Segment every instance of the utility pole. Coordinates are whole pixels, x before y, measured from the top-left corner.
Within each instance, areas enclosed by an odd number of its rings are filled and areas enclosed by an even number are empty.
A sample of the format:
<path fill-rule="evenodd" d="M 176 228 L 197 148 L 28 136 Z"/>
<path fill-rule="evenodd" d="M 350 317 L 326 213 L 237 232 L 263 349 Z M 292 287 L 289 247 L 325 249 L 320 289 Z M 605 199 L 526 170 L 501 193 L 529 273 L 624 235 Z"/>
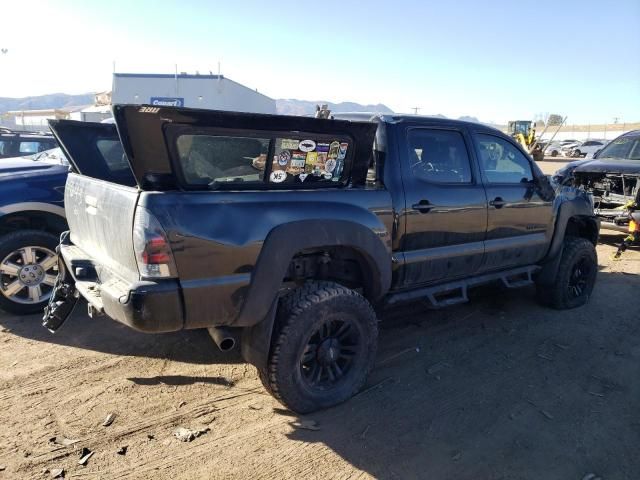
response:
<path fill-rule="evenodd" d="M 414 114 L 416 115 L 418 114 L 418 110 L 422 109 L 420 108 L 422 107 L 412 107 L 413 111 L 414 109 Z"/>

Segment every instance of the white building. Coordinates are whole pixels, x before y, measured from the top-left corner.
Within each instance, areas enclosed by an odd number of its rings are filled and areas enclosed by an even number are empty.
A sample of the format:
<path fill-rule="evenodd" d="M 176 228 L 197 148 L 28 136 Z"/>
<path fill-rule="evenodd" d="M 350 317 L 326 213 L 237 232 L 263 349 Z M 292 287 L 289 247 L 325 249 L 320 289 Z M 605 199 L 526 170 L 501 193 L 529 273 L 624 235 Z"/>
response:
<path fill-rule="evenodd" d="M 276 113 L 276 104 L 275 100 L 220 75 L 181 74 L 155 74 L 113 73 L 112 104 L 147 104 L 159 106 L 179 106 L 208 109 L 272 114 Z"/>

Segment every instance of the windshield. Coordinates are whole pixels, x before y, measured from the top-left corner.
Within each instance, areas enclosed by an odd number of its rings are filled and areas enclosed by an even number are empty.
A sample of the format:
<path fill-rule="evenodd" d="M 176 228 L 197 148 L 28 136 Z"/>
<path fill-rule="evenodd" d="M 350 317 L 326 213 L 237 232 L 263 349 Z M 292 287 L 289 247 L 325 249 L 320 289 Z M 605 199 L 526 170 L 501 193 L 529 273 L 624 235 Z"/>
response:
<path fill-rule="evenodd" d="M 36 161 L 40 161 L 60 165 L 69 165 L 69 164 L 61 149 L 58 147 L 23 157 Z"/>
<path fill-rule="evenodd" d="M 610 158 L 630 160 L 640 160 L 640 135 L 630 135 L 619 137 L 603 148 L 596 158 L 600 159 L 605 159 Z"/>

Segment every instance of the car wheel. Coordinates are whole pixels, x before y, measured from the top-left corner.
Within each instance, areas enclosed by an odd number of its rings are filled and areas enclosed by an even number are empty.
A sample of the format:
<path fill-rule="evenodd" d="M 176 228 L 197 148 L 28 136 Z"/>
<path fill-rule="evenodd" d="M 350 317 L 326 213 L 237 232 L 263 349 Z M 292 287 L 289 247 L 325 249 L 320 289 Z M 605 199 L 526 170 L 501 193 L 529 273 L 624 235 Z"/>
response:
<path fill-rule="evenodd" d="M 55 250 L 58 244 L 58 238 L 50 233 L 33 230 L 24 230 L 7 234 L 0 237 L 0 308 L 15 314 L 27 314 L 41 312 L 46 305 L 52 292 L 57 273 L 57 257 Z"/>
<path fill-rule="evenodd" d="M 551 156 L 554 157 L 558 156 L 558 152 L 557 150 L 553 150 L 551 153 Z"/>
<path fill-rule="evenodd" d="M 581 151 L 580 150 L 576 150 L 573 152 L 573 156 L 577 158 L 581 157 L 582 155 Z"/>
<path fill-rule="evenodd" d="M 267 390 L 292 411 L 302 414 L 333 406 L 350 398 L 362 388 L 374 363 L 377 344 L 377 318 L 369 302 L 356 292 L 333 282 L 309 282 L 302 287 L 294 290 L 281 301 L 272 341 L 272 346 L 267 364 L 263 369 L 259 369 L 260 377 Z"/>
<path fill-rule="evenodd" d="M 587 303 L 594 287 L 598 270 L 597 253 L 594 245 L 587 239 L 575 237 L 566 237 L 561 259 L 557 274 L 551 285 L 537 285 L 537 293 L 540 303 L 558 309 L 568 309 L 578 307 Z"/>

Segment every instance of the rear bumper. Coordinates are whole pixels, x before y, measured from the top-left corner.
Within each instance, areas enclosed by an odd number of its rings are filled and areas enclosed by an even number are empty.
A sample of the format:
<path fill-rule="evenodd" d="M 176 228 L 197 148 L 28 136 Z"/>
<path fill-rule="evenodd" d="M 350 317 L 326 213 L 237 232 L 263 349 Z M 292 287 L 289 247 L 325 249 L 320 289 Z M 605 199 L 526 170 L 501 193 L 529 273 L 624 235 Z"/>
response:
<path fill-rule="evenodd" d="M 59 248 L 69 276 L 72 278 L 78 293 L 88 302 L 90 314 L 105 314 L 115 320 L 137 330 L 152 333 L 170 332 L 180 330 L 184 327 L 184 317 L 182 299 L 178 282 L 174 279 L 167 279 L 160 281 L 145 281 L 127 282 L 116 276 L 107 269 L 94 263 L 89 256 L 76 246 L 62 243 Z"/>

